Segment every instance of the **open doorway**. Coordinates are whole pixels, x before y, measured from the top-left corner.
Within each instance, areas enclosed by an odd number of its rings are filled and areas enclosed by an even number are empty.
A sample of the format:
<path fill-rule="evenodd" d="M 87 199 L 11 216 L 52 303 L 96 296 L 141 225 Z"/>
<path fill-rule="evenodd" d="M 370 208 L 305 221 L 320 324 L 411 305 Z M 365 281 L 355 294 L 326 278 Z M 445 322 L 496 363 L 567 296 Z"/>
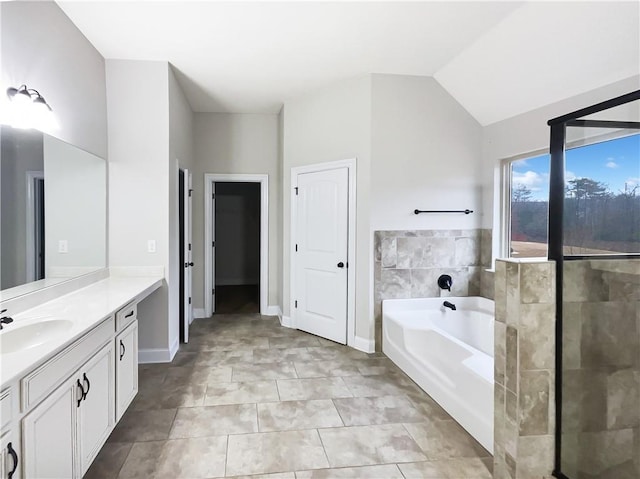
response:
<path fill-rule="evenodd" d="M 45 184 L 43 171 L 27 171 L 26 208 L 27 212 L 26 225 L 26 281 L 28 282 L 40 280 L 45 278 Z"/>
<path fill-rule="evenodd" d="M 258 174 L 205 174 L 205 242 L 208 246 L 205 250 L 205 313 L 207 317 L 215 313 L 246 313 L 251 312 L 268 315 L 271 308 L 267 307 L 268 287 L 268 236 L 269 232 L 268 205 L 268 175 Z"/>
<path fill-rule="evenodd" d="M 236 313 L 260 313 L 260 184 L 253 182 L 215 182 L 215 192 L 214 231 L 216 232 L 214 253 L 216 294 L 215 293 L 215 313 L 229 314 Z"/>

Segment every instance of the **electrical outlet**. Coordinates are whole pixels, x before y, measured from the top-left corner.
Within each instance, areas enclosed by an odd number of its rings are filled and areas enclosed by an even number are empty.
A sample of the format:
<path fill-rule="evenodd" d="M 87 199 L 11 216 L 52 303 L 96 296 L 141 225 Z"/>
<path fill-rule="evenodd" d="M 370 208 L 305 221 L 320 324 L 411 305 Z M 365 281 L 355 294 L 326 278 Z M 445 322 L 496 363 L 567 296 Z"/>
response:
<path fill-rule="evenodd" d="M 68 241 L 66 240 L 59 240 L 58 245 L 58 253 L 62 253 L 64 254 L 68 253 Z"/>
<path fill-rule="evenodd" d="M 148 240 L 147 245 L 148 254 L 149 253 L 156 253 L 156 240 Z"/>

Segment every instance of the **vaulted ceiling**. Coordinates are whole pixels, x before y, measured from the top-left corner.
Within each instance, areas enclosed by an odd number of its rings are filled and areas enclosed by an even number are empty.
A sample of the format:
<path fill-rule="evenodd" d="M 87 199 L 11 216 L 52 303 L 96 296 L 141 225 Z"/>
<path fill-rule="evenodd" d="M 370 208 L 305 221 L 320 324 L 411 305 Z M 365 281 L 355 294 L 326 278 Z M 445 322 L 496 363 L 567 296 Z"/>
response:
<path fill-rule="evenodd" d="M 295 2 L 136 1 L 58 2 L 62 9 L 106 59 L 159 60 L 171 62 L 194 112 L 277 112 L 283 102 L 345 78 L 370 73 L 381 73 L 434 76 L 481 124 L 488 124 L 640 73 L 640 3 L 634 2 Z"/>

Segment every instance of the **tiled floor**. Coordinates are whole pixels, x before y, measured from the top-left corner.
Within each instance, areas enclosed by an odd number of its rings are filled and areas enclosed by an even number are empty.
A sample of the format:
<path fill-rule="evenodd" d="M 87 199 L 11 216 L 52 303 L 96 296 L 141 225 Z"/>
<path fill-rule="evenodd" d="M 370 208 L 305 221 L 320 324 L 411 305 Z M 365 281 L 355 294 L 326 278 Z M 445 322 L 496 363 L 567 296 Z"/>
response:
<path fill-rule="evenodd" d="M 191 342 L 179 352 L 172 364 L 140 366 L 140 392 L 108 440 L 86 477 L 93 478 L 182 478 L 255 477 L 277 479 L 370 478 L 489 479 L 492 460 L 487 452 L 406 376 L 382 355 L 369 355 L 302 332 L 280 327 L 277 319 L 250 315 L 216 315 L 215 320 L 198 320 L 193 325 Z"/>

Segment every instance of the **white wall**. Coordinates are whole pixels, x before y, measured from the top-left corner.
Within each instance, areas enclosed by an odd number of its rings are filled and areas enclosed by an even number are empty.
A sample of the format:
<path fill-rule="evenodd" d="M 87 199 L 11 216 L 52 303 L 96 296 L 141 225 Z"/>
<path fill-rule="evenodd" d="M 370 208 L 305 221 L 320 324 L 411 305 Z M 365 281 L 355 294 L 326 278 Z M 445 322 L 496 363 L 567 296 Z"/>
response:
<path fill-rule="evenodd" d="M 259 183 L 216 183 L 215 196 L 215 224 L 216 257 L 215 266 L 215 285 L 258 285 L 260 281 L 260 213 L 261 187 Z"/>
<path fill-rule="evenodd" d="M 482 167 L 481 142 L 482 127 L 432 77 L 377 75 L 372 75 L 372 99 L 371 214 L 371 230 L 456 229 L 479 228 L 483 215 L 491 213 L 483 211 L 480 174 Z M 425 210 L 472 209 L 474 214 L 414 215 L 415 208 Z"/>
<path fill-rule="evenodd" d="M 45 277 L 71 277 L 106 267 L 107 181 L 105 160 L 45 134 L 43 143 L 45 184 Z M 59 253 L 57 244 L 61 240 L 67 241 L 68 249 L 67 253 Z"/>
<path fill-rule="evenodd" d="M 6 99 L 4 92 L 8 86 L 18 87 L 23 84 L 40 92 L 52 108 L 59 124 L 59 129 L 48 132 L 54 136 L 103 158 L 107 158 L 107 125 L 105 71 L 105 60 L 54 2 L 1 2 L 0 26 L 1 90 L 0 108 L 4 107 Z"/>
<path fill-rule="evenodd" d="M 156 292 L 141 304 L 139 332 L 139 346 L 141 350 L 157 349 L 167 351 L 173 345 L 169 339 L 176 334 L 178 309 L 177 301 L 169 302 L 169 290 L 176 287 L 170 274 L 170 212 L 169 109 L 169 67 L 166 62 L 106 60 L 109 142 L 109 266 L 161 266 L 165 268 L 166 283 Z M 147 240 L 156 240 L 156 253 L 147 253 Z"/>
<path fill-rule="evenodd" d="M 367 76 L 348 80 L 300 98 L 285 102 L 283 110 L 283 166 L 282 170 L 283 198 L 283 312 L 286 317 L 290 315 L 290 247 L 291 167 L 357 158 L 356 239 L 356 316 L 355 333 L 358 338 L 373 339 L 373 324 L 370 300 L 372 277 L 373 240 L 370 229 L 371 102 L 371 76 Z"/>
<path fill-rule="evenodd" d="M 596 89 L 497 123 L 486 126 L 483 130 L 483 158 L 482 181 L 484 185 L 483 208 L 487 213 L 483 218 L 483 228 L 493 228 L 494 255 L 497 254 L 500 231 L 498 221 L 500 203 L 499 196 L 499 167 L 501 160 L 520 155 L 548 152 L 550 131 L 547 120 L 635 90 L 640 89 L 640 76 L 635 76 L 626 80 L 614 83 L 605 87 Z"/>
<path fill-rule="evenodd" d="M 278 159 L 278 116 L 274 114 L 238 114 L 216 113 L 196 113 L 194 124 L 194 146 L 195 150 L 193 215 L 194 221 L 194 303 L 196 308 L 204 308 L 204 174 L 269 174 L 269 273 L 268 304 L 275 306 L 279 304 L 278 264 L 282 261 L 279 255 L 279 236 L 280 212 L 277 207 L 281 193 Z"/>

